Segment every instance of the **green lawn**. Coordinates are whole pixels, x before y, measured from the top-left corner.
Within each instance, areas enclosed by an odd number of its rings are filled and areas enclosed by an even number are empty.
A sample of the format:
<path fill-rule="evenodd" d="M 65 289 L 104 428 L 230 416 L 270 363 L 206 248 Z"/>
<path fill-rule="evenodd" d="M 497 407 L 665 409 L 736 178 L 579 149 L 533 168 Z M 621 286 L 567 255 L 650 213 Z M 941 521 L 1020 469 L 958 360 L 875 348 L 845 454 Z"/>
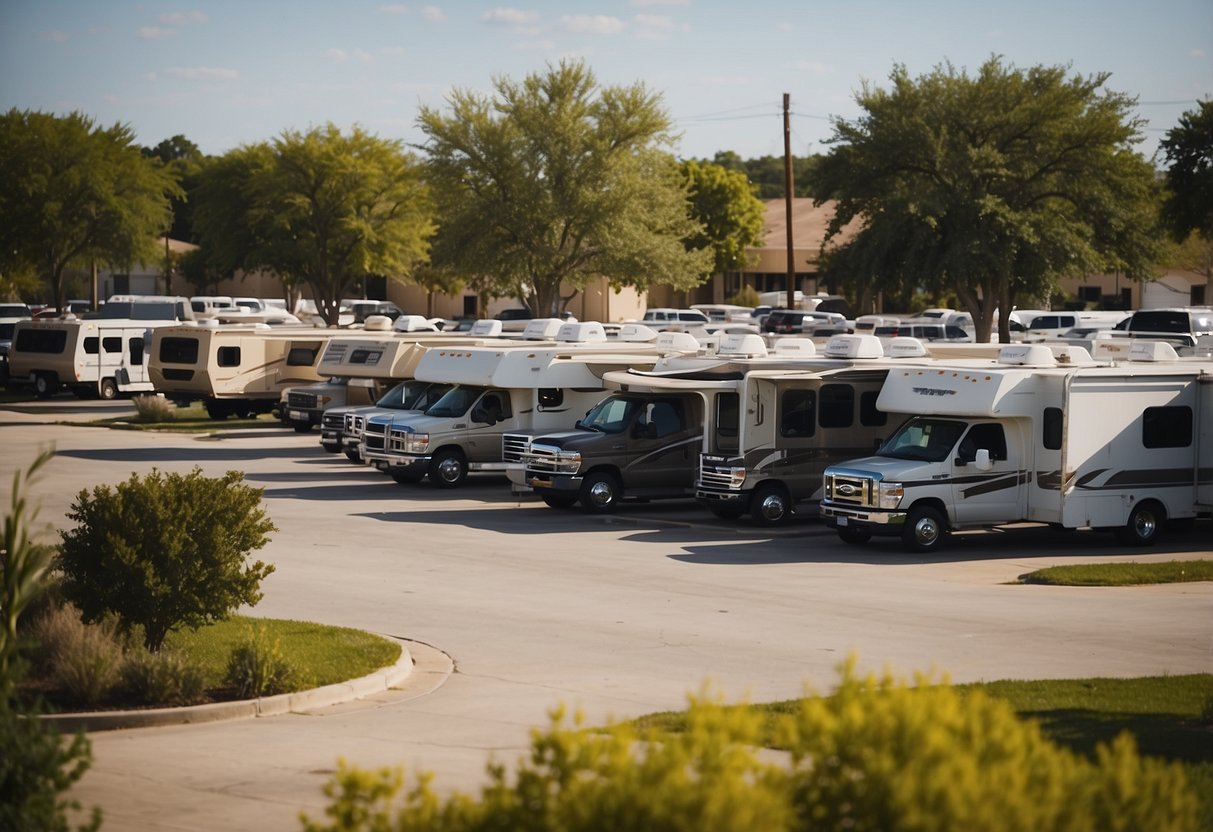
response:
<path fill-rule="evenodd" d="M 1048 567 L 1020 576 L 1019 582 L 1065 586 L 1122 586 L 1199 581 L 1213 581 L 1213 560 L 1187 560 L 1150 563 L 1107 563 Z"/>

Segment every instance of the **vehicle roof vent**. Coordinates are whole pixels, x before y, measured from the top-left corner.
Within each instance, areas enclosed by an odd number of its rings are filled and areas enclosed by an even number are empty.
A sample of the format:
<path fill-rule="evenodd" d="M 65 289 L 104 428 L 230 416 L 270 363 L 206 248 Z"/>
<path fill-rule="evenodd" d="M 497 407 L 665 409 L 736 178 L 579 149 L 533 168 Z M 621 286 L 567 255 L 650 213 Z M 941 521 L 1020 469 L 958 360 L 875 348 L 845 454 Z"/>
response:
<path fill-rule="evenodd" d="M 882 343 L 877 336 L 865 334 L 838 334 L 830 337 L 826 345 L 824 354 L 830 358 L 857 359 L 870 359 L 883 357 L 885 353 Z"/>
<path fill-rule="evenodd" d="M 763 357 L 767 355 L 766 345 L 761 336 L 755 334 L 734 333 L 723 335 L 720 339 L 716 354 L 741 357 Z"/>
<path fill-rule="evenodd" d="M 1095 363 L 1089 351 L 1083 347 L 1074 345 L 1061 344 L 1057 345 L 1051 345 L 1051 349 L 1058 364 L 1071 366 L 1090 365 Z"/>
<path fill-rule="evenodd" d="M 817 355 L 817 349 L 815 344 L 811 339 L 791 337 L 793 338 L 780 338 L 773 340 L 772 351 L 776 356 L 791 357 L 800 357 L 809 358 Z"/>
<path fill-rule="evenodd" d="M 559 342 L 584 343 L 598 343 L 607 341 L 605 330 L 601 323 L 591 321 L 589 322 L 572 322 L 563 324 L 558 331 L 555 340 Z"/>
<path fill-rule="evenodd" d="M 1032 366 L 1052 366 L 1057 363 L 1052 350 L 1047 346 L 1039 344 L 1012 344 L 1001 348 L 998 354 L 998 363 L 1007 365 Z"/>
<path fill-rule="evenodd" d="M 424 316 L 416 315 L 401 315 L 395 321 L 392 327 L 393 331 L 403 332 L 434 331 L 434 326 Z M 376 317 L 382 317 L 373 315 L 367 317 L 367 322 Z M 371 327 L 364 325 L 365 329 Z"/>
<path fill-rule="evenodd" d="M 363 329 L 369 331 L 391 331 L 393 324 L 389 317 L 382 315 L 368 315 L 364 322 Z"/>
<path fill-rule="evenodd" d="M 522 334 L 523 340 L 554 340 L 564 322 L 557 318 L 537 318 L 529 321 Z"/>
<path fill-rule="evenodd" d="M 1142 362 L 1151 362 L 1174 361 L 1178 360 L 1178 355 L 1172 345 L 1166 342 L 1149 340 L 1134 341 L 1130 348 L 1128 360 Z"/>
<path fill-rule="evenodd" d="M 658 336 L 658 332 L 652 328 L 642 324 L 632 323 L 621 325 L 615 340 L 629 342 L 652 342 L 657 340 Z"/>
<path fill-rule="evenodd" d="M 656 346 L 659 352 L 664 353 L 674 352 L 695 354 L 699 351 L 700 343 L 691 333 L 670 331 L 659 332 L 656 341 Z"/>
<path fill-rule="evenodd" d="M 480 337 L 496 337 L 500 335 L 502 331 L 502 321 L 495 319 L 478 319 L 473 325 L 469 331 L 469 335 Z"/>
<path fill-rule="evenodd" d="M 917 358 L 929 356 L 927 348 L 919 339 L 907 336 L 898 336 L 889 340 L 884 350 L 886 356 L 892 358 Z"/>

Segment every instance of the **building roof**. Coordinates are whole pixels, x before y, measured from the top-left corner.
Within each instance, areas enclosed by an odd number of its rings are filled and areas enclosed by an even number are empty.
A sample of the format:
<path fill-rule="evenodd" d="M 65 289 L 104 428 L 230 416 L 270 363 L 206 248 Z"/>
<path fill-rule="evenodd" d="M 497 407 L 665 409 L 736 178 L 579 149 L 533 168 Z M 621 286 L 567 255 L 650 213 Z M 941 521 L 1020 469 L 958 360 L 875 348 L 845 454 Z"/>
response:
<path fill-rule="evenodd" d="M 794 198 L 792 202 L 792 231 L 797 272 L 814 271 L 828 226 L 836 207 L 836 201 L 830 200 L 816 206 L 812 198 Z M 762 244 L 748 249 L 759 258 L 757 265 L 746 270 L 755 272 L 787 272 L 787 238 L 786 204 L 784 199 L 765 200 L 765 232 Z M 831 240 L 830 248 L 852 239 L 863 224 L 857 218 L 847 225 L 840 234 Z"/>

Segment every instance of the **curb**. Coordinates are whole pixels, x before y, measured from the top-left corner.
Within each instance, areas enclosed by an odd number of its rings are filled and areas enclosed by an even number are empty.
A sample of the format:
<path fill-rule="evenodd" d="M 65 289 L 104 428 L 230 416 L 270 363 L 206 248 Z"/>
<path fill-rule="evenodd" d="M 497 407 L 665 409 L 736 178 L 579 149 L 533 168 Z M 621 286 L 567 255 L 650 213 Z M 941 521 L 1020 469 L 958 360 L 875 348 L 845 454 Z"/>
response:
<path fill-rule="evenodd" d="M 252 699 L 181 707 L 61 714 L 46 714 L 39 717 L 66 733 L 102 731 L 187 724 L 198 724 L 305 712 L 368 697 L 402 685 L 411 677 L 415 663 L 408 641 L 384 636 L 401 645 L 401 656 L 394 665 L 380 669 L 364 677 L 309 690 Z"/>

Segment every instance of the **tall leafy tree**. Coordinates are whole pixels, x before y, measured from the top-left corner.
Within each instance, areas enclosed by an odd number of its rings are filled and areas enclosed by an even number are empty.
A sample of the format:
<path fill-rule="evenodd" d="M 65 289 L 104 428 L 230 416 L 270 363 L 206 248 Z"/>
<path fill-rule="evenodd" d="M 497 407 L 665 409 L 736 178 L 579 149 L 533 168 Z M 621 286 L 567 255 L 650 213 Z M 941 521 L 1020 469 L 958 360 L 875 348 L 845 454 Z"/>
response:
<path fill-rule="evenodd" d="M 47 282 L 57 308 L 66 309 L 64 274 L 69 267 L 87 263 L 90 259 L 113 265 L 127 265 L 156 258 L 156 237 L 168 229 L 171 219 L 169 199 L 181 195 L 175 174 L 156 159 L 143 157 L 129 127 L 118 123 L 108 128 L 96 127 L 91 118 L 77 112 L 61 118 L 47 113 L 11 110 L 0 118 L 0 250 L 5 270 L 34 266 Z"/>
<path fill-rule="evenodd" d="M 369 274 L 407 280 L 413 268 L 426 260 L 433 228 L 431 198 L 419 164 L 397 141 L 377 138 L 356 127 L 346 136 L 332 124 L 306 132 L 286 131 L 270 144 L 239 148 L 204 169 L 195 210 L 195 225 L 210 256 L 210 266 L 224 272 L 237 268 L 265 269 L 308 286 L 319 309 L 330 324 L 337 324 L 340 301 Z"/>
<path fill-rule="evenodd" d="M 671 139 L 671 124 L 658 99 L 641 85 L 599 87 L 591 71 L 581 62 L 562 62 L 519 82 L 497 78 L 492 96 L 457 89 L 449 97 L 449 115 L 425 106 L 417 118 L 426 138 L 430 174 L 439 204 L 440 231 L 435 243 L 434 262 L 488 282 L 492 294 L 517 297 L 537 315 L 553 314 L 590 281 L 605 276 L 615 287 L 665 283 L 682 290 L 698 284 L 712 269 L 712 253 L 705 249 L 687 249 L 682 242 L 700 230 L 687 211 L 687 189 L 673 157 L 665 150 Z"/>
<path fill-rule="evenodd" d="M 1160 250 L 1157 232 L 1158 197 L 1150 164 L 1133 148 L 1141 139 L 1140 122 L 1130 116 L 1133 99 L 1105 88 L 1108 75 L 1070 76 L 1066 68 L 1039 66 L 1020 71 L 996 56 L 989 59 L 973 77 L 946 64 L 915 80 L 900 64 L 891 72 L 889 90 L 865 84 L 856 99 L 865 113 L 855 121 L 835 120 L 830 152 L 812 173 L 812 189 L 820 202 L 834 197 L 839 203 L 829 231 L 831 236 L 858 215 L 865 225 L 849 246 L 867 253 L 851 260 L 882 270 L 898 266 L 901 278 L 923 287 L 945 287 L 955 293 L 973 317 L 979 340 L 989 337 L 996 308 L 1012 309 L 1018 297 L 1048 295 L 1060 274 L 1117 269 L 1134 278 L 1146 277 Z M 1001 340 L 1009 340 L 1008 315 L 999 320 Z"/>
<path fill-rule="evenodd" d="M 690 190 L 690 215 L 702 225 L 702 231 L 689 237 L 685 243 L 689 249 L 710 249 L 714 255 L 713 272 L 718 273 L 743 269 L 747 263 L 747 249 L 761 241 L 764 232 L 765 206 L 754 194 L 754 189 L 744 173 L 711 163 L 688 160 L 682 163 L 682 170 Z"/>
<path fill-rule="evenodd" d="M 1206 276 L 1206 298 L 1213 298 L 1213 100 L 1200 101 L 1197 108 L 1182 115 L 1178 125 L 1172 128 L 1160 144 L 1168 164 L 1166 175 L 1167 194 L 1162 215 L 1172 235 L 1181 244 L 1174 259 L 1182 266 L 1198 271 Z"/>

